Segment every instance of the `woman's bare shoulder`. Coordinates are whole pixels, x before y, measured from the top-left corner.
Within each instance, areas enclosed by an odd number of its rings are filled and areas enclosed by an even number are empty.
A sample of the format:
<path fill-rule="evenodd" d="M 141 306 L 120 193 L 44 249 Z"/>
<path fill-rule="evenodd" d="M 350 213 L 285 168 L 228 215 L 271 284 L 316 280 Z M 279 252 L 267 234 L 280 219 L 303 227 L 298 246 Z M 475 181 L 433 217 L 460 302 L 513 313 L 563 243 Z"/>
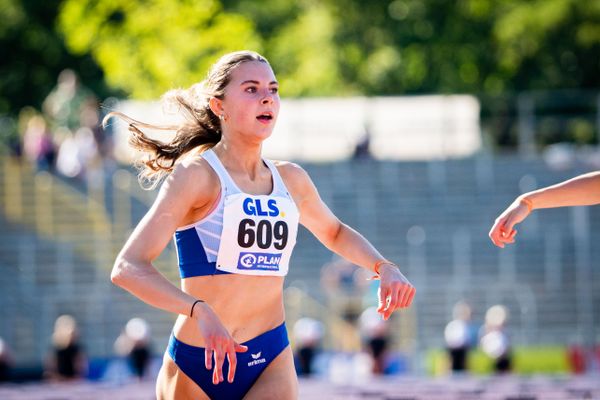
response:
<path fill-rule="evenodd" d="M 310 178 L 307 172 L 299 165 L 293 162 L 287 161 L 273 161 L 274 165 L 276 166 L 279 173 L 286 184 L 295 185 L 301 185 L 310 182 Z"/>
<path fill-rule="evenodd" d="M 207 161 L 200 156 L 187 157 L 177 164 L 169 176 L 165 181 L 161 188 L 161 192 L 173 193 L 179 196 L 183 195 L 192 199 L 194 203 L 202 203 L 207 202 L 213 199 L 220 188 L 219 179 L 217 175 Z"/>
<path fill-rule="evenodd" d="M 299 165 L 293 162 L 283 161 L 273 161 L 281 177 L 292 196 L 297 203 L 301 202 L 305 198 L 313 193 L 315 193 L 316 189 L 308 173 Z"/>

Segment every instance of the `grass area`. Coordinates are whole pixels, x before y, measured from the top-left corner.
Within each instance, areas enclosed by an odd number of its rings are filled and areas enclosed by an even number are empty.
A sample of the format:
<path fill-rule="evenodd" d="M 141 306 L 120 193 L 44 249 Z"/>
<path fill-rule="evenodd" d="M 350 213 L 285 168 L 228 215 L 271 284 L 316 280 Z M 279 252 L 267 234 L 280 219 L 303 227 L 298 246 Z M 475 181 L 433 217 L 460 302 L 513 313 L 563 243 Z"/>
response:
<path fill-rule="evenodd" d="M 564 374 L 570 372 L 570 368 L 567 355 L 567 348 L 560 346 L 533 346 L 531 347 L 516 347 L 512 350 L 513 372 L 519 374 L 527 375 L 534 374 Z M 450 368 L 449 360 L 446 351 L 442 349 L 436 349 L 428 352 L 427 357 L 427 367 L 430 374 L 436 376 L 447 374 Z M 481 375 L 489 374 L 493 373 L 493 360 L 480 350 L 477 349 L 470 352 L 468 358 L 468 368 L 471 373 Z"/>

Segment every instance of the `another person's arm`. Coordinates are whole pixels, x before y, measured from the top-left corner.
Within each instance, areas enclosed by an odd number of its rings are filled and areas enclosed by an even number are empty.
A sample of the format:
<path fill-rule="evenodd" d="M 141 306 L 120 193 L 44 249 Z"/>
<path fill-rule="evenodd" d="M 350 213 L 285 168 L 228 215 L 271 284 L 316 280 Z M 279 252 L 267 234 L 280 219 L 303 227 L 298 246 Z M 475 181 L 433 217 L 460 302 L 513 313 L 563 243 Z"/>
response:
<path fill-rule="evenodd" d="M 137 226 L 116 259 L 111 276 L 112 282 L 128 291 L 145 302 L 155 307 L 178 314 L 189 316 L 192 308 L 197 299 L 176 287 L 152 265 L 152 261 L 157 258 L 167 245 L 176 229 L 181 226 L 191 211 L 210 206 L 214 200 L 210 194 L 216 192 L 210 188 L 216 183 L 208 169 L 193 163 L 187 166 L 179 165 L 164 183 L 154 204 Z M 236 351 L 246 351 L 247 347 L 236 344 L 209 305 L 203 302 L 195 305 L 192 317 L 197 320 L 205 342 L 206 352 L 205 365 L 207 369 L 212 369 L 212 353 L 215 352 L 216 365 L 213 375 L 213 383 L 219 383 L 224 379 L 221 371 L 225 355 L 229 357 L 230 365 L 228 380 L 233 381 L 236 365 Z"/>
<path fill-rule="evenodd" d="M 526 193 L 516 198 L 512 204 L 497 218 L 488 236 L 496 246 L 503 248 L 506 244 L 513 243 L 517 232 L 513 227 L 521 222 L 535 209 L 550 208 L 570 206 L 582 206 L 600 204 L 600 171 L 581 175 L 557 184 Z"/>
<path fill-rule="evenodd" d="M 321 199 L 316 188 L 307 173 L 301 168 L 294 164 L 285 164 L 281 170 L 288 186 L 294 194 L 294 198 L 300 211 L 300 223 L 306 227 L 322 243 L 329 249 L 351 262 L 374 272 L 374 267 L 378 265 L 380 281 L 378 312 L 382 314 L 384 319 L 388 319 L 395 309 L 409 307 L 415 294 L 415 289 L 395 265 L 390 262 L 381 262 L 386 260 L 370 242 L 358 232 L 339 220 Z"/>

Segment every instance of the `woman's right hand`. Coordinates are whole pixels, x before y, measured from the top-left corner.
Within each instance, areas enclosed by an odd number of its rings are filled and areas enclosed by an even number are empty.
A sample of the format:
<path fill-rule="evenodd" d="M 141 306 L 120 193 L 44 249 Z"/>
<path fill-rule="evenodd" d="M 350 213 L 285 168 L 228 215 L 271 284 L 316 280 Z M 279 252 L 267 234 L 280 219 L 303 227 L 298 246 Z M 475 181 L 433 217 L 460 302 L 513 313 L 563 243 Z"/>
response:
<path fill-rule="evenodd" d="M 506 244 L 514 243 L 515 239 L 514 239 L 517 232 L 514 226 L 518 223 L 522 222 L 531 212 L 530 208 L 522 198 L 517 198 L 495 221 L 495 222 L 489 233 L 489 237 L 495 245 L 503 249 Z"/>
<path fill-rule="evenodd" d="M 249 347 L 236 343 L 209 305 L 203 302 L 196 307 L 198 311 L 194 316 L 198 323 L 200 332 L 204 340 L 205 354 L 205 366 L 208 370 L 212 369 L 213 355 L 215 363 L 212 380 L 215 385 L 224 381 L 222 369 L 226 355 L 229 363 L 228 382 L 232 383 L 234 379 L 237 363 L 236 352 L 246 352 Z"/>

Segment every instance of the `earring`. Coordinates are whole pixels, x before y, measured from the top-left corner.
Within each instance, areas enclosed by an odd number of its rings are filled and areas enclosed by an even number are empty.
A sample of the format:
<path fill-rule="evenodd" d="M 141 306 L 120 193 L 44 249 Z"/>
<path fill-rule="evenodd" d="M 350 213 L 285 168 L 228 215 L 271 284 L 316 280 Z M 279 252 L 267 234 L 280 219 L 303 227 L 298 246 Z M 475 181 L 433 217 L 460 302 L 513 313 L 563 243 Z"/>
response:
<path fill-rule="evenodd" d="M 220 120 L 223 121 L 224 121 L 224 114 L 220 114 L 219 117 Z"/>

